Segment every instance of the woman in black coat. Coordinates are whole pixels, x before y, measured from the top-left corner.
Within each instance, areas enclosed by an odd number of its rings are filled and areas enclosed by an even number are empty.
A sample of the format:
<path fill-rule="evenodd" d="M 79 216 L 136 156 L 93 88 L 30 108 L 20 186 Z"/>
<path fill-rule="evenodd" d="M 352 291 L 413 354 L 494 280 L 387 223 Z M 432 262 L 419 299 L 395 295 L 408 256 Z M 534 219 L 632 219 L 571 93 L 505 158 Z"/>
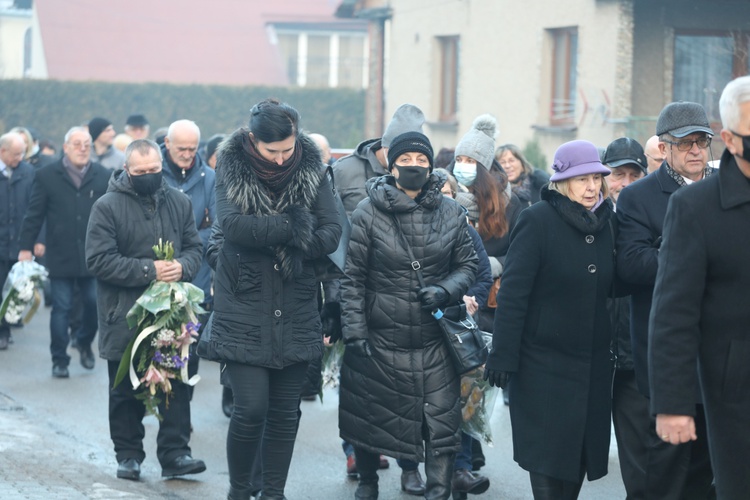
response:
<path fill-rule="evenodd" d="M 336 249 L 341 232 L 331 186 L 324 174 L 319 152 L 314 142 L 298 130 L 299 115 L 294 108 L 274 100 L 265 100 L 252 107 L 249 129 L 239 129 L 221 146 L 217 166 L 217 216 L 224 235 L 215 278 L 215 295 L 212 336 L 209 346 L 209 359 L 226 362 L 234 394 L 234 408 L 227 437 L 227 451 L 230 481 L 229 499 L 249 499 L 253 487 L 250 483 L 251 471 L 262 436 L 263 499 L 282 499 L 298 425 L 298 402 L 308 363 L 322 355 L 322 334 L 316 299 L 317 285 L 313 262 Z"/>
<path fill-rule="evenodd" d="M 610 384 L 613 366 L 610 356 L 611 326 L 606 306 L 614 278 L 614 241 L 613 210 L 603 178 L 611 172 L 600 163 L 596 147 L 588 141 L 573 141 L 560 146 L 556 152 L 551 183 L 542 190 L 542 201 L 522 211 L 512 235 L 494 323 L 493 349 L 486 364 L 485 377 L 494 385 L 509 386 L 511 403 L 510 407 L 515 461 L 529 472 L 535 500 L 577 498 L 585 474 L 591 481 L 607 474 L 610 433 Z"/>
<path fill-rule="evenodd" d="M 440 193 L 445 177 L 432 172 L 433 153 L 429 140 L 420 132 L 408 132 L 394 138 L 388 152 L 388 164 L 392 174 L 371 179 L 367 183 L 368 198 L 362 201 L 352 215 L 352 232 L 347 261 L 347 274 L 342 280 L 342 324 L 346 348 L 341 375 L 339 421 L 341 437 L 354 445 L 359 479 L 356 499 L 377 499 L 379 454 L 417 461 L 426 461 L 426 499 L 450 498 L 454 458 L 459 446 L 459 427 L 461 419 L 459 377 L 451 363 L 444 339 L 431 311 L 461 300 L 475 279 L 477 261 L 463 208 Z M 400 230 L 421 267 L 427 286 L 421 289 Z"/>
<path fill-rule="evenodd" d="M 511 144 L 505 144 L 498 147 L 495 153 L 495 158 L 506 173 L 510 182 L 513 194 L 517 196 L 524 208 L 540 201 L 541 197 L 541 188 L 549 182 L 550 176 L 545 171 L 536 169 L 529 163 L 518 146 Z"/>

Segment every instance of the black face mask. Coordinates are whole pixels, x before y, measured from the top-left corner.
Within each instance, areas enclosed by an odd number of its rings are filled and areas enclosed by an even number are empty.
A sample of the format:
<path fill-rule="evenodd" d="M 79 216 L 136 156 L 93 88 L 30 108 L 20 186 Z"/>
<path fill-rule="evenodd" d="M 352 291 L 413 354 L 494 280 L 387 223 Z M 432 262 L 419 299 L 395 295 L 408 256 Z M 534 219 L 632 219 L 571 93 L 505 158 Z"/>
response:
<path fill-rule="evenodd" d="M 429 174 L 429 169 L 427 168 L 416 166 L 404 166 L 394 165 L 399 174 L 397 182 L 404 189 L 412 191 L 420 191 L 427 181 Z"/>
<path fill-rule="evenodd" d="M 162 171 L 156 173 L 144 174 L 136 176 L 130 175 L 130 180 L 134 190 L 140 195 L 147 196 L 153 195 L 161 186 L 162 182 Z"/>
<path fill-rule="evenodd" d="M 740 157 L 749 162 L 750 162 L 750 135 L 741 135 L 733 131 L 730 132 L 738 137 L 742 139 L 743 153 Z"/>

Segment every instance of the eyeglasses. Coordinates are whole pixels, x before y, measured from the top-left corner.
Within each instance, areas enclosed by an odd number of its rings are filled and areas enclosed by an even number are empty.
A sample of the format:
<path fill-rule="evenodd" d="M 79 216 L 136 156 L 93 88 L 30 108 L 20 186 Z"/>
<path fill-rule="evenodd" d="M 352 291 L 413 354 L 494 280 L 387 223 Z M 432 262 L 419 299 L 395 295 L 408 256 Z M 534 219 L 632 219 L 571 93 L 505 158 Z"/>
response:
<path fill-rule="evenodd" d="M 711 143 L 711 137 L 701 137 L 701 138 L 693 140 L 671 141 L 667 140 L 662 142 L 665 142 L 671 144 L 677 147 L 678 150 L 682 152 L 686 152 L 692 149 L 693 144 L 697 144 L 700 149 L 705 149 L 709 147 Z"/>

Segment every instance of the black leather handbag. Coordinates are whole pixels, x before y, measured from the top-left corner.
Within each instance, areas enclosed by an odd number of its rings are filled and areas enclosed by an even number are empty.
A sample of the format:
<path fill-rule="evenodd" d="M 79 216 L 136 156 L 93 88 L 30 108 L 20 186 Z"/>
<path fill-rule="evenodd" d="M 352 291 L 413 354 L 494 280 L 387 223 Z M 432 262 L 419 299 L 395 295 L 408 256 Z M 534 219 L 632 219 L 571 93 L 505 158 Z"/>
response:
<path fill-rule="evenodd" d="M 460 302 L 441 309 L 437 309 L 431 312 L 444 335 L 447 347 L 455 369 L 458 374 L 464 374 L 477 368 L 485 363 L 488 355 L 488 348 L 482 334 L 476 322 L 471 315 L 467 313 L 465 302 Z M 420 264 L 416 259 L 411 248 L 402 230 L 398 220 L 394 215 L 393 219 L 400 237 L 407 250 L 411 263 L 411 267 L 416 273 L 421 289 L 426 286 Z"/>
<path fill-rule="evenodd" d="M 328 281 L 340 278 L 344 275 L 348 248 L 351 235 L 351 225 L 341 198 L 336 189 L 332 170 L 330 166 L 326 168 L 325 175 L 328 176 L 332 189 L 338 213 L 338 219 L 342 229 L 341 237 L 337 249 L 323 258 L 316 261 L 315 266 L 316 276 L 319 281 Z"/>
<path fill-rule="evenodd" d="M 209 359 L 209 349 L 208 349 L 212 334 L 213 312 L 211 312 L 208 318 L 201 334 L 198 341 L 195 346 L 195 351 L 198 356 L 205 359 Z"/>

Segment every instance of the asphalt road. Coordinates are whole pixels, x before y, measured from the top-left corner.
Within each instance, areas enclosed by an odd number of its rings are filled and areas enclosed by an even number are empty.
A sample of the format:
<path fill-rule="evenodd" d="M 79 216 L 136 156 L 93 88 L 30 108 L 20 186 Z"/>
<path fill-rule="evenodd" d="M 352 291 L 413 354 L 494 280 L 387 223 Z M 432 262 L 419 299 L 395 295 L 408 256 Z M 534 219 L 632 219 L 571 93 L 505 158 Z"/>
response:
<path fill-rule="evenodd" d="M 225 444 L 228 420 L 220 410 L 221 391 L 217 364 L 202 361 L 200 371 L 202 378 L 196 389 L 192 407 L 193 436 L 191 442 L 194 457 L 203 459 L 207 465 L 207 472 L 184 479 L 163 480 L 155 452 L 155 439 L 159 422 L 153 417 L 146 418 L 146 455 L 139 483 L 115 478 L 116 464 L 108 430 L 106 364 L 100 358 L 92 372 L 81 367 L 77 351 L 71 352 L 70 379 L 52 379 L 49 349 L 49 309 L 43 307 L 27 326 L 12 331 L 15 341 L 7 351 L 0 351 L 0 500 L 30 499 L 129 499 L 186 499 L 206 500 L 226 498 L 228 483 Z M 290 500 L 353 499 L 357 481 L 346 479 L 344 458 L 338 437 L 337 418 L 338 397 L 335 390 L 326 390 L 323 402 L 303 402 L 300 428 L 285 494 Z M 513 462 L 508 409 L 499 403 L 493 415 L 494 448 L 484 447 L 488 465 L 480 471 L 491 479 L 491 489 L 476 498 L 519 500 L 532 498 L 527 474 Z M 608 477 L 583 485 L 580 499 L 623 499 L 625 495 L 620 476 L 615 443 L 613 438 Z M 390 468 L 380 473 L 380 499 L 414 499 L 400 491 L 400 473 L 394 459 Z"/>

